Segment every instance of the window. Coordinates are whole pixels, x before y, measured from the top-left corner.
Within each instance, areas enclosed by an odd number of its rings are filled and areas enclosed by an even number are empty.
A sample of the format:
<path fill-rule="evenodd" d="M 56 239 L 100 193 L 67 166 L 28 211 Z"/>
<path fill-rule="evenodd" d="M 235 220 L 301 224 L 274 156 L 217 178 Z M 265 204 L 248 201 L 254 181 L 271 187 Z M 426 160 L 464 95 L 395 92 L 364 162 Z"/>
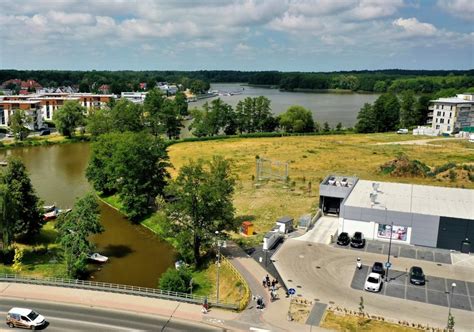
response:
<path fill-rule="evenodd" d="M 441 116 L 441 112 L 439 110 L 437 113 L 437 116 Z"/>
<path fill-rule="evenodd" d="M 440 121 L 441 124 L 444 124 L 444 118 L 441 118 Z"/>
<path fill-rule="evenodd" d="M 443 118 L 445 116 L 445 112 L 443 112 L 442 114 Z"/>
<path fill-rule="evenodd" d="M 439 129 L 440 127 L 440 125 L 436 125 L 436 129 Z"/>
<path fill-rule="evenodd" d="M 450 111 L 449 115 L 450 119 L 452 117 L 452 113 Z"/>
<path fill-rule="evenodd" d="M 453 110 L 453 106 L 451 104 L 450 110 Z"/>
<path fill-rule="evenodd" d="M 450 120 L 449 118 L 447 123 L 450 124 Z"/>
<path fill-rule="evenodd" d="M 447 131 L 450 131 L 450 126 L 447 126 Z"/>
<path fill-rule="evenodd" d="M 438 117 L 437 119 L 436 117 L 436 123 L 440 122 L 439 121 Z"/>

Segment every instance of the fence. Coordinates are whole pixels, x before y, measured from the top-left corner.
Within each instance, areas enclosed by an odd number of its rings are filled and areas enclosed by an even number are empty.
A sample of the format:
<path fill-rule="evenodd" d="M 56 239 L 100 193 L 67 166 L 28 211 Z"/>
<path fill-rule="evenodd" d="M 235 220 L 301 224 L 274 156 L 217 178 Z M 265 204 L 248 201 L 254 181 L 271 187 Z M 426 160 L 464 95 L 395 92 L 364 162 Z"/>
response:
<path fill-rule="evenodd" d="M 241 284 L 241 287 L 243 287 L 243 293 L 239 302 L 238 306 L 238 310 L 242 310 L 245 309 L 250 300 L 251 294 L 249 287 L 246 281 L 242 276 L 239 271 L 235 268 L 229 260 L 222 255 L 221 258 L 222 263 L 227 266 L 233 275 L 238 279 Z"/>
<path fill-rule="evenodd" d="M 236 310 L 240 308 L 242 302 L 229 302 L 220 300 L 217 304 L 215 297 L 210 297 L 198 296 L 190 294 L 163 290 L 151 288 L 118 284 L 80 280 L 57 278 L 45 278 L 31 277 L 8 274 L 0 274 L 0 282 L 5 282 L 48 286 L 63 287 L 99 291 L 108 292 L 163 299 L 190 303 L 199 304 L 203 304 L 205 298 L 211 306 Z"/>

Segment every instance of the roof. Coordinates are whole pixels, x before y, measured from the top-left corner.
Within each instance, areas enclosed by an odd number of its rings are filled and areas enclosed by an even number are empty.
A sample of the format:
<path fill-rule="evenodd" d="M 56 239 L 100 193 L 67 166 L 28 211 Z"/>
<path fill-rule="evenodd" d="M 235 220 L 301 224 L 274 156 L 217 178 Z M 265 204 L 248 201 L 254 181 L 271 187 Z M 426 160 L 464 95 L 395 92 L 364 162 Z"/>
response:
<path fill-rule="evenodd" d="M 278 221 L 275 222 L 280 223 L 289 223 L 293 221 L 293 218 L 288 216 L 283 216 L 285 217 L 282 217 L 276 220 Z"/>
<path fill-rule="evenodd" d="M 343 205 L 348 206 L 367 208 L 385 209 L 392 211 L 457 218 L 474 220 L 474 190 L 468 189 L 428 186 L 424 185 L 405 184 L 386 182 L 379 182 L 375 204 L 373 204 L 370 198 L 370 193 L 374 192 L 372 185 L 374 181 L 359 180 Z"/>
<path fill-rule="evenodd" d="M 36 104 L 41 102 L 38 100 L 0 100 L 0 103 L 5 104 Z"/>
<path fill-rule="evenodd" d="M 455 97 L 452 97 L 448 98 L 441 98 L 434 100 L 430 100 L 430 102 L 435 103 L 452 103 L 457 104 L 461 103 L 466 104 L 473 104 L 474 102 L 474 101 L 466 100 L 461 98 Z"/>
<path fill-rule="evenodd" d="M 10 309 L 8 313 L 14 313 L 19 314 L 25 316 L 26 316 L 31 313 L 32 310 L 30 309 L 14 307 Z"/>

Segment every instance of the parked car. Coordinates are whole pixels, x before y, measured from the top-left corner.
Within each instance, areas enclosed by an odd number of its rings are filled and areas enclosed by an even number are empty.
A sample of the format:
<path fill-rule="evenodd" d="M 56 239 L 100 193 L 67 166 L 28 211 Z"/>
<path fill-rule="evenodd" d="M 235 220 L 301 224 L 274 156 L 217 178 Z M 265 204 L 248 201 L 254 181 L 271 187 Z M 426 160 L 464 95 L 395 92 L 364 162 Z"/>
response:
<path fill-rule="evenodd" d="M 43 136 L 50 135 L 51 133 L 49 129 L 44 129 L 40 131 L 39 136 Z"/>
<path fill-rule="evenodd" d="M 348 246 L 351 240 L 347 232 L 343 232 L 341 233 L 340 233 L 337 239 L 337 244 L 343 246 Z"/>
<path fill-rule="evenodd" d="M 405 128 L 397 130 L 397 134 L 407 134 L 409 133 L 408 129 Z"/>
<path fill-rule="evenodd" d="M 375 262 L 372 267 L 372 271 L 373 273 L 377 273 L 381 275 L 382 277 L 385 276 L 385 271 L 383 263 L 379 262 Z"/>
<path fill-rule="evenodd" d="M 30 309 L 22 308 L 18 308 L 14 307 L 7 313 L 6 324 L 11 328 L 17 327 L 35 330 L 38 327 L 40 327 L 47 323 L 44 317 L 36 312 Z"/>
<path fill-rule="evenodd" d="M 374 292 L 379 292 L 381 289 L 382 281 L 382 277 L 380 274 L 371 272 L 368 276 L 364 285 L 364 289 L 367 291 Z"/>
<path fill-rule="evenodd" d="M 415 285 L 424 285 L 425 283 L 425 276 L 421 267 L 414 266 L 410 268 L 409 273 L 410 283 L 414 284 Z"/>
<path fill-rule="evenodd" d="M 352 238 L 351 239 L 351 244 L 350 242 L 351 247 L 358 248 L 362 248 L 364 247 L 366 242 L 364 236 L 361 232 L 355 232 Z"/>

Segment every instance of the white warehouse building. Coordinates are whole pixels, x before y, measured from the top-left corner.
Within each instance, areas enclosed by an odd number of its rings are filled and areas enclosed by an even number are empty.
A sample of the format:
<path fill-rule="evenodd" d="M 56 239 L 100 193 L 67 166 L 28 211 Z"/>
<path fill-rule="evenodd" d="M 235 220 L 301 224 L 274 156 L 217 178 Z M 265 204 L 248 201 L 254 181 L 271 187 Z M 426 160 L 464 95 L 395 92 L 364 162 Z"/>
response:
<path fill-rule="evenodd" d="M 461 250 L 464 241 L 474 241 L 474 190 L 466 189 L 418 185 L 386 182 L 376 182 L 349 178 L 349 185 L 345 186 L 340 185 L 342 177 L 330 176 L 323 181 L 320 186 L 320 206 L 323 211 L 337 213 L 339 217 L 338 222 L 338 233 L 345 232 L 352 234 L 357 231 L 362 232 L 367 239 L 372 240 L 389 241 L 392 236 L 392 241 L 400 243 L 457 250 Z M 471 242 L 469 251 L 474 251 L 474 247 Z"/>

